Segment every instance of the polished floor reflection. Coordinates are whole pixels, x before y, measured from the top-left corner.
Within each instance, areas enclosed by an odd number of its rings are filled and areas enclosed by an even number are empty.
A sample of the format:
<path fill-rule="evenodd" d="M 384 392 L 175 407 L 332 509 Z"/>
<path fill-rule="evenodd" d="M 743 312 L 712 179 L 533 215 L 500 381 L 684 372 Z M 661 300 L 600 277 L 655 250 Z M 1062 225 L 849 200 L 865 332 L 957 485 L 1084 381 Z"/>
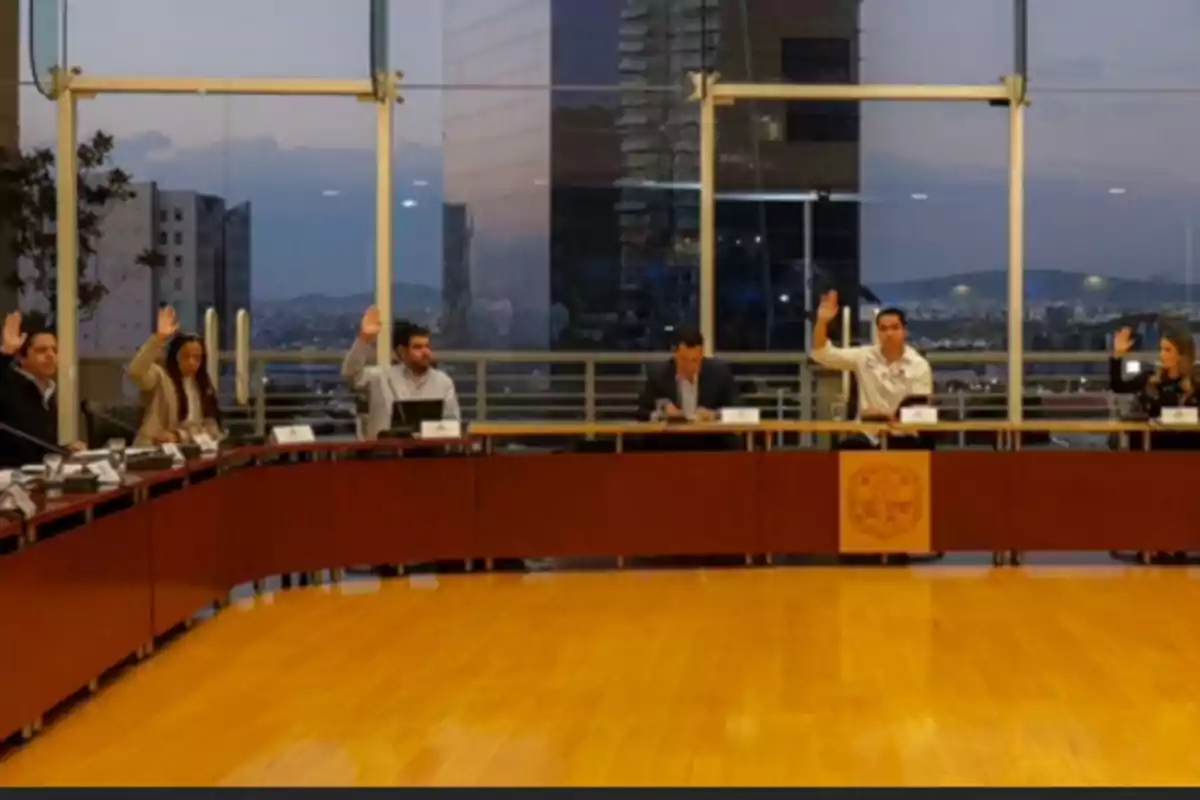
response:
<path fill-rule="evenodd" d="M 288 593 L 237 606 L 195 629 L 54 723 L 36 741 L 0 760 L 0 785 L 417 785 L 1186 784 L 1200 784 L 1200 715 L 1194 686 L 1200 663 L 1200 580 L 1189 570 L 1122 568 L 1036 568 L 1012 570 L 937 567 L 905 569 L 799 569 L 467 576 L 356 583 Z"/>

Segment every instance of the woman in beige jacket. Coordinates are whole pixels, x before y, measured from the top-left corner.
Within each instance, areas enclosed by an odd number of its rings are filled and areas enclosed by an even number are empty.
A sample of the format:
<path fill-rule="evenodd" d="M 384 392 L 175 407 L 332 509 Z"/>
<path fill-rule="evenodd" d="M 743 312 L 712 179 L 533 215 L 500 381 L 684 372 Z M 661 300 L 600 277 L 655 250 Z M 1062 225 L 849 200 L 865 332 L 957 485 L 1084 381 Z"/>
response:
<path fill-rule="evenodd" d="M 167 443 L 192 442 L 198 434 L 207 434 L 217 441 L 222 435 L 217 395 L 206 369 L 204 345 L 201 339 L 194 335 L 178 333 L 179 328 L 175 310 L 166 307 L 159 310 L 156 333 L 137 352 L 129 366 L 129 377 L 142 393 L 144 417 L 135 441 L 136 446 L 150 446 Z M 165 349 L 165 358 L 159 363 Z"/>

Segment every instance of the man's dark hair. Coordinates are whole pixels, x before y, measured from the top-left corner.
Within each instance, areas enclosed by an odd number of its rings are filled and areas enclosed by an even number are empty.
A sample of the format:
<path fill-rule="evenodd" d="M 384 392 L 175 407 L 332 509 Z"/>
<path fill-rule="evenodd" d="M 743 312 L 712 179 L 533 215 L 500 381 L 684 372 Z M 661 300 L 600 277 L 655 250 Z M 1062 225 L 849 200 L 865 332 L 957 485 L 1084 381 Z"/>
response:
<path fill-rule="evenodd" d="M 682 328 L 677 331 L 675 338 L 675 348 L 683 347 L 688 348 L 702 347 L 704 343 L 703 335 L 697 330 L 693 328 Z"/>
<path fill-rule="evenodd" d="M 907 329 L 907 318 L 905 312 L 900 308 L 892 306 L 888 306 L 883 308 L 876 313 L 875 321 L 877 326 L 881 318 L 887 315 L 891 315 L 897 317 L 902 327 Z"/>
<path fill-rule="evenodd" d="M 430 336 L 430 330 L 425 327 L 407 320 L 398 320 L 394 323 L 393 338 L 393 349 L 404 347 L 408 347 L 414 337 L 426 337 Z"/>
<path fill-rule="evenodd" d="M 26 337 L 18 351 L 19 357 L 25 357 L 37 336 L 46 335 L 56 336 L 56 332 L 53 326 L 47 324 L 44 318 L 35 315 L 24 318 L 22 324 L 22 332 Z"/>

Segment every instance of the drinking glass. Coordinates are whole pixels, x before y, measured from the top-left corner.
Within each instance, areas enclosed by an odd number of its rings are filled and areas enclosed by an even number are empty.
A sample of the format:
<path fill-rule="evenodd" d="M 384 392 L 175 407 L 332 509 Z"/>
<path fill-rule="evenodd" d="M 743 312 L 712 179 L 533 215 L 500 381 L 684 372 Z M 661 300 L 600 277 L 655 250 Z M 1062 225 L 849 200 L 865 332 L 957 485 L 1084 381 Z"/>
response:
<path fill-rule="evenodd" d="M 123 473 L 125 469 L 126 441 L 121 438 L 114 438 L 107 441 L 107 448 L 109 459 L 114 469 L 119 473 Z"/>
<path fill-rule="evenodd" d="M 43 464 L 45 468 L 45 479 L 47 483 L 60 481 L 63 463 L 63 455 L 56 452 L 45 453 L 43 460 Z"/>

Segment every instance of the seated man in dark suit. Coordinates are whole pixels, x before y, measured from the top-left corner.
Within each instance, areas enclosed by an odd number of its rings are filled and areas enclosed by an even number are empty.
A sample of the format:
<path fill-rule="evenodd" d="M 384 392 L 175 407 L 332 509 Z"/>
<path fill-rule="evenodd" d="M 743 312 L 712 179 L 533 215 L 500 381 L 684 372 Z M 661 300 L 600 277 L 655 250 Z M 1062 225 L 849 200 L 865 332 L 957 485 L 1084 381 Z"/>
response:
<path fill-rule="evenodd" d="M 735 378 L 727 364 L 703 356 L 704 339 L 698 331 L 682 330 L 678 333 L 672 359 L 648 368 L 646 381 L 639 398 L 638 415 L 642 420 L 716 422 L 720 409 L 740 406 L 741 400 Z M 689 435 L 671 438 L 670 445 L 672 450 L 681 445 L 724 449 L 730 444 L 729 437 L 721 436 L 714 437 Z"/>

